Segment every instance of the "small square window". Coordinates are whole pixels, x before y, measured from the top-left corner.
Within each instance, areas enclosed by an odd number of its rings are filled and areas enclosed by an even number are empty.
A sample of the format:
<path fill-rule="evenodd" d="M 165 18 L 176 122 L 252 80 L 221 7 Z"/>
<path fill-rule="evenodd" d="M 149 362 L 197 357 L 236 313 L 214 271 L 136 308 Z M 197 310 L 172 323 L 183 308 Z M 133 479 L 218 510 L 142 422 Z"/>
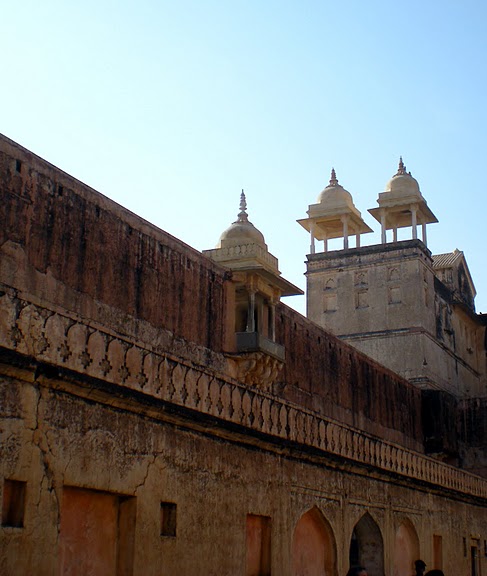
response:
<path fill-rule="evenodd" d="M 365 308 L 369 307 L 368 298 L 368 291 L 366 290 L 360 290 L 356 292 L 356 308 Z"/>
<path fill-rule="evenodd" d="M 176 517 L 177 507 L 175 503 L 161 502 L 160 508 L 161 512 L 161 529 L 160 533 L 162 536 L 176 537 Z"/>
<path fill-rule="evenodd" d="M 324 298 L 324 312 L 335 312 L 337 309 L 337 295 L 335 294 L 326 294 Z"/>
<path fill-rule="evenodd" d="M 246 572 L 247 576 L 270 576 L 271 572 L 271 518 L 264 516 L 248 514 L 246 521 L 247 556 L 246 567 Z"/>
<path fill-rule="evenodd" d="M 400 287 L 396 286 L 391 286 L 393 287 L 389 287 L 389 296 L 388 300 L 389 304 L 394 304 L 401 303 L 401 291 Z"/>
<path fill-rule="evenodd" d="M 11 480 L 5 480 L 3 490 L 2 517 L 2 526 L 9 527 L 24 527 L 25 492 L 26 484 L 25 482 Z"/>

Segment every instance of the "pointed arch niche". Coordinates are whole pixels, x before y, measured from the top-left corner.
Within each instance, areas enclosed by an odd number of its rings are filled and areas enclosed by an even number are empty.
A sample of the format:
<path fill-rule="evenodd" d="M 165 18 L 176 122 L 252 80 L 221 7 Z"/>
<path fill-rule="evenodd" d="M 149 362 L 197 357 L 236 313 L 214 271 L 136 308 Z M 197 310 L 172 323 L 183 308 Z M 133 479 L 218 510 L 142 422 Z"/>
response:
<path fill-rule="evenodd" d="M 336 547 L 335 538 L 331 526 L 316 506 L 303 514 L 296 525 L 293 536 L 292 549 L 292 572 L 293 576 L 336 576 Z"/>
<path fill-rule="evenodd" d="M 365 567 L 370 576 L 384 576 L 384 554 L 382 534 L 378 525 L 367 511 L 355 526 L 352 535 L 350 545 L 349 558 L 350 566 L 361 565 Z"/>
<path fill-rule="evenodd" d="M 412 523 L 409 519 L 405 519 L 399 526 L 395 534 L 394 553 L 394 576 L 409 576 L 414 573 L 414 563 L 420 556 L 419 543 L 419 539 L 415 529 Z"/>

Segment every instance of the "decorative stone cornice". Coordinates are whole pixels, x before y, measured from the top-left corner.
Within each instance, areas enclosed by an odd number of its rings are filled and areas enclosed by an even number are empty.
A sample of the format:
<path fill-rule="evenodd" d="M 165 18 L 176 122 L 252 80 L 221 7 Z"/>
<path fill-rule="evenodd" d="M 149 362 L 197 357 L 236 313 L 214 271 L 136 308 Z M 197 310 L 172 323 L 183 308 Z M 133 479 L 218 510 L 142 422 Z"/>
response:
<path fill-rule="evenodd" d="M 162 352 L 152 347 L 149 343 L 137 341 L 125 335 L 108 332 L 104 327 L 85 322 L 75 315 L 48 309 L 29 302 L 24 294 L 21 299 L 14 289 L 0 286 L 0 346 L 46 363 L 100 379 L 206 415 L 256 431 L 272 439 L 290 442 L 341 463 L 355 463 L 371 473 L 391 475 L 432 490 L 443 490 L 456 493 L 458 497 L 470 497 L 487 499 L 487 480 L 327 418 L 269 393 L 254 384 L 267 382 L 276 368 L 269 367 L 269 376 L 262 368 L 255 369 L 238 361 L 234 374 L 211 373 L 205 365 L 197 365 L 168 351 Z M 248 367 L 252 386 L 245 384 L 245 372 Z"/>

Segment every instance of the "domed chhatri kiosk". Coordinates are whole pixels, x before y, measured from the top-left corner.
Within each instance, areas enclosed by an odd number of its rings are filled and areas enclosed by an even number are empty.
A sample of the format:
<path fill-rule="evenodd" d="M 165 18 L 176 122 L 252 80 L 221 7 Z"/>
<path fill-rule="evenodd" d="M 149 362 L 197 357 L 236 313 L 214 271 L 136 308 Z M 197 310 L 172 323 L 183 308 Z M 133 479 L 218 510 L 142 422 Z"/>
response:
<path fill-rule="evenodd" d="M 393 241 L 397 243 L 397 228 L 412 226 L 412 239 L 417 239 L 417 224 L 422 225 L 422 241 L 427 246 L 426 233 L 426 224 L 437 223 L 437 219 L 428 206 L 420 191 L 419 184 L 406 169 L 401 156 L 397 173 L 387 183 L 385 192 L 379 194 L 378 201 L 379 207 L 367 210 L 381 225 L 381 243 L 386 244 L 386 230 L 393 229 Z"/>
<path fill-rule="evenodd" d="M 303 291 L 283 278 L 278 268 L 278 260 L 269 251 L 262 233 L 249 221 L 245 194 L 242 189 L 240 200 L 240 209 L 237 219 L 222 233 L 215 249 L 202 252 L 208 257 L 231 270 L 234 289 L 234 301 L 235 349 L 237 353 L 245 353 L 264 354 L 273 358 L 279 362 L 283 362 L 285 358 L 284 347 L 276 342 L 275 323 L 275 308 L 282 296 L 301 295 Z"/>
<path fill-rule="evenodd" d="M 315 240 L 323 241 L 323 251 L 328 252 L 328 239 L 343 238 L 343 249 L 349 249 L 349 236 L 356 235 L 356 247 L 360 247 L 360 234 L 373 232 L 371 228 L 365 223 L 353 202 L 352 195 L 338 183 L 335 170 L 332 169 L 330 182 L 319 195 L 316 204 L 310 204 L 307 213 L 309 218 L 298 220 L 298 223 L 308 231 L 311 237 L 310 250 L 311 255 L 316 252 Z"/>

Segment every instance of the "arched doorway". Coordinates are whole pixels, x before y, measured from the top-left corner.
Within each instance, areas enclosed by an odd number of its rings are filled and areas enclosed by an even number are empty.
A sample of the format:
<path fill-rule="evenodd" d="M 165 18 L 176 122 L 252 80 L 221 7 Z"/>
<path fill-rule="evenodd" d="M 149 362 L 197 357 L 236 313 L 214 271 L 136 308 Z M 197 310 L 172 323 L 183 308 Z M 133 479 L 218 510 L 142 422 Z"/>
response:
<path fill-rule="evenodd" d="M 420 558 L 419 541 L 415 528 L 407 518 L 401 523 L 396 532 L 394 548 L 394 576 L 411 576 L 414 572 L 414 561 Z"/>
<path fill-rule="evenodd" d="M 366 513 L 355 526 L 351 538 L 349 556 L 350 566 L 361 565 L 365 567 L 369 576 L 384 576 L 384 559 L 383 540 L 381 532 L 378 526 L 369 513 Z"/>
<path fill-rule="evenodd" d="M 301 516 L 294 530 L 292 546 L 292 558 L 293 576 L 336 576 L 336 548 L 334 536 L 331 527 L 322 514 L 315 506 L 313 508 Z"/>

